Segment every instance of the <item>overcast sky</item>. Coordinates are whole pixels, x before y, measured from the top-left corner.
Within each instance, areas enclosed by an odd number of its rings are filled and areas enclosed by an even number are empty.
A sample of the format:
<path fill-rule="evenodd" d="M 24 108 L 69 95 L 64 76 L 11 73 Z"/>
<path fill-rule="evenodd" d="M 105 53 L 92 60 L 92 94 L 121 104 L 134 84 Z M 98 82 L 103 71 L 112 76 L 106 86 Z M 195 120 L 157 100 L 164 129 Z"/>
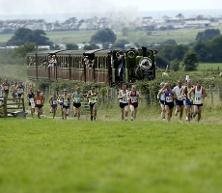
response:
<path fill-rule="evenodd" d="M 62 14 L 66 13 L 67 14 L 87 13 L 87 14 L 91 12 L 96 13 L 106 12 L 119 11 L 124 10 L 124 12 L 128 13 L 129 17 L 134 13 L 142 11 L 170 10 L 178 10 L 209 9 L 222 9 L 222 0 L 151 0 L 90 0 L 0 0 L 0 15 L 16 15 L 21 14 L 25 15 L 36 14 Z"/>

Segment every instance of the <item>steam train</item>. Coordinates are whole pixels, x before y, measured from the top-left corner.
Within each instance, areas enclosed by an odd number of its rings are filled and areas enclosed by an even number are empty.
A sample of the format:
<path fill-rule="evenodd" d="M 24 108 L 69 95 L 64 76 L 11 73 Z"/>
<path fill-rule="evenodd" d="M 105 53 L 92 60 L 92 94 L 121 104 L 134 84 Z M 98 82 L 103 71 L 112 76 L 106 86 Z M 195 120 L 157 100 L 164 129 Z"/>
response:
<path fill-rule="evenodd" d="M 27 71 L 29 79 L 36 80 L 40 80 L 44 79 L 50 81 L 58 81 L 62 79 L 67 80 L 74 80 L 86 82 L 105 83 L 103 84 L 112 85 L 121 82 L 134 82 L 137 80 L 151 80 L 155 79 L 155 56 L 157 52 L 156 50 L 147 49 L 146 47 L 138 48 L 132 48 L 127 50 L 123 50 L 99 49 L 86 51 L 82 50 L 62 50 L 44 51 L 40 51 L 28 53 L 26 58 L 27 62 Z"/>

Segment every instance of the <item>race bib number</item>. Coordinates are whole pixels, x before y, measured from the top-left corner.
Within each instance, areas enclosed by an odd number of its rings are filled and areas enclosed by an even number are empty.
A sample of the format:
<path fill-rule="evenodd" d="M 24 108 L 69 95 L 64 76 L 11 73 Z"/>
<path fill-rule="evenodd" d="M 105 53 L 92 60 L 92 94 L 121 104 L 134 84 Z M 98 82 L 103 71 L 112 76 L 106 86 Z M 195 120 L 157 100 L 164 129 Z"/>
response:
<path fill-rule="evenodd" d="M 166 102 L 169 102 L 167 103 L 172 102 L 173 102 L 173 101 L 172 97 L 168 96 L 167 98 L 166 96 Z"/>
<path fill-rule="evenodd" d="M 136 103 L 137 101 L 137 97 L 132 97 L 131 100 L 132 103 Z"/>
<path fill-rule="evenodd" d="M 41 100 L 36 100 L 36 104 L 39 105 L 41 105 Z"/>
<path fill-rule="evenodd" d="M 68 101 L 66 100 L 64 100 L 64 106 L 68 106 Z"/>
<path fill-rule="evenodd" d="M 57 105 L 57 101 L 55 100 L 53 100 L 52 104 L 55 105 Z"/>

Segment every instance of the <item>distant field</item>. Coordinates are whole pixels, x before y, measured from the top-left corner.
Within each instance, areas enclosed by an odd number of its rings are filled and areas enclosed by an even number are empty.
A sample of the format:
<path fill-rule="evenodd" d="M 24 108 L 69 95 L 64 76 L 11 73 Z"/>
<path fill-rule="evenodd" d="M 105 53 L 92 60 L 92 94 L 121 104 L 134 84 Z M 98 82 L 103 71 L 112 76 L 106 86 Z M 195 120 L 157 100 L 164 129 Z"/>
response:
<path fill-rule="evenodd" d="M 117 38 L 120 39 L 124 38 L 131 42 L 148 43 L 148 44 L 155 43 L 160 43 L 166 40 L 170 39 L 174 39 L 180 44 L 186 44 L 190 43 L 194 41 L 196 36 L 199 31 L 203 31 L 205 29 L 181 29 L 177 30 L 168 30 L 164 31 L 152 32 L 151 34 L 147 34 L 147 32 L 141 31 L 129 31 L 126 37 L 123 37 L 121 32 L 117 32 Z M 92 30 L 87 31 L 86 30 L 82 31 L 75 31 L 69 32 L 71 31 L 57 32 L 51 32 L 47 33 L 47 35 L 50 39 L 52 41 L 56 43 L 78 43 L 89 42 L 89 41 L 91 37 L 96 31 Z M 12 35 L 13 34 L 0 34 L 0 43 L 3 43 L 8 41 Z"/>
<path fill-rule="evenodd" d="M 5 43 L 11 38 L 13 34 L 0 34 L 0 43 Z"/>
<path fill-rule="evenodd" d="M 91 37 L 96 31 L 73 31 L 71 32 L 51 32 L 47 33 L 47 35 L 50 39 L 52 41 L 56 43 L 66 43 L 64 44 L 71 43 L 78 43 L 89 42 L 89 41 Z"/>
<path fill-rule="evenodd" d="M 0 78 L 16 79 L 21 80 L 26 80 L 27 76 L 26 66 L 24 65 L 15 65 L 10 64 L 6 65 L 0 64 Z"/>
<path fill-rule="evenodd" d="M 84 121 L 38 120 L 17 120 L 9 119 L 0 121 L 0 192 L 3 193 L 53 193 L 57 192 L 68 193 L 148 193 L 217 193 L 222 192 L 222 186 L 221 182 L 222 176 L 221 164 L 222 152 L 222 139 L 221 125 L 168 123 L 147 121 L 133 123 L 129 122 L 97 122 L 93 123 Z"/>
<path fill-rule="evenodd" d="M 222 70 L 222 63 L 200 63 L 198 66 L 198 70 L 204 71 L 211 70 L 218 70 L 218 68 L 221 72 Z"/>

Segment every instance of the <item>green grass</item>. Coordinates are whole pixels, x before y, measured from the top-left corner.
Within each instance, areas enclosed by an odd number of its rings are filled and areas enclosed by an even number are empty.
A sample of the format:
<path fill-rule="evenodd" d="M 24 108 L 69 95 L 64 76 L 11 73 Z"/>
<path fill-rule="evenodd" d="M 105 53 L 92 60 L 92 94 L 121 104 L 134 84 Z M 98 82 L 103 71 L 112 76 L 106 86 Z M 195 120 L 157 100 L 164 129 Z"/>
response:
<path fill-rule="evenodd" d="M 217 193 L 222 191 L 222 186 L 221 182 L 222 174 L 222 161 L 222 139 L 221 124 L 216 124 L 212 125 L 200 123 L 201 124 L 183 124 L 176 122 L 172 123 L 145 121 L 133 123 L 131 122 L 120 122 L 116 121 L 91 123 L 86 121 L 36 120 L 19 120 L 9 119 L 0 121 L 0 193 L 53 193 L 57 192 L 68 193 L 87 193 L 144 193 L 148 192 L 157 193 Z"/>
<path fill-rule="evenodd" d="M 5 78 L 15 80 L 15 79 L 20 80 L 26 80 L 27 78 L 27 76 L 26 65 L 22 65 L 6 64 L 0 64 L 0 78 L 3 79 Z"/>
<path fill-rule="evenodd" d="M 13 34 L 0 34 L 0 43 L 5 43 L 11 38 Z"/>
<path fill-rule="evenodd" d="M 199 63 L 198 68 L 199 71 L 209 71 L 218 70 L 218 68 L 221 72 L 222 68 L 222 63 Z"/>

